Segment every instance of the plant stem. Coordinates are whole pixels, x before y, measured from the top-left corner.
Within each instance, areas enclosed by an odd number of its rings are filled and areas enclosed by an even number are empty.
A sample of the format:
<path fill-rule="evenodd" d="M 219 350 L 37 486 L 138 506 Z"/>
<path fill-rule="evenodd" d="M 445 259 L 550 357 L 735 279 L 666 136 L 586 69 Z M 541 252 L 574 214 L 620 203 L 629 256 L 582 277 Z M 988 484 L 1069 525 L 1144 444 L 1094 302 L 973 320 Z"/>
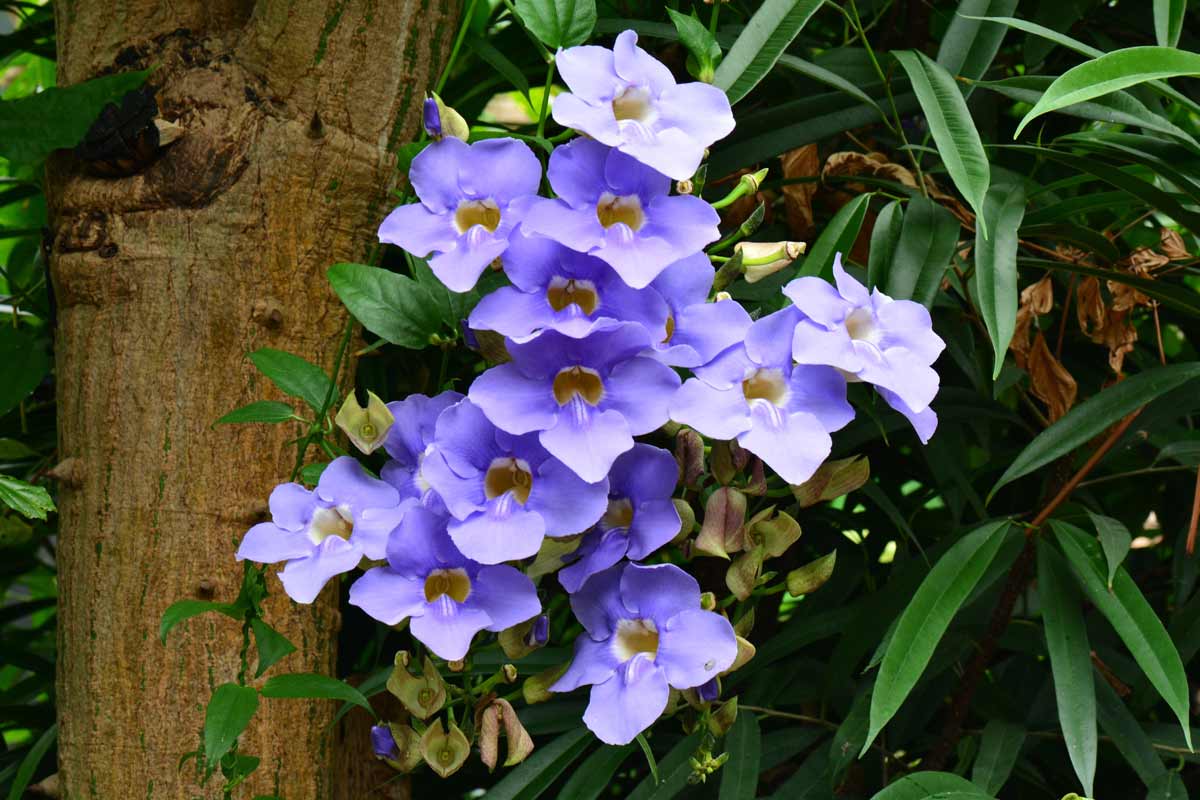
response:
<path fill-rule="evenodd" d="M 543 138 L 549 103 L 552 84 L 555 72 L 555 63 L 552 58 L 548 63 L 547 75 L 540 107 L 536 134 L 538 138 Z"/>
<path fill-rule="evenodd" d="M 470 0 L 467 6 L 460 24 L 459 30 L 447 61 L 443 68 L 434 91 L 440 95 L 456 61 L 458 55 L 473 16 L 475 7 L 478 0 Z"/>

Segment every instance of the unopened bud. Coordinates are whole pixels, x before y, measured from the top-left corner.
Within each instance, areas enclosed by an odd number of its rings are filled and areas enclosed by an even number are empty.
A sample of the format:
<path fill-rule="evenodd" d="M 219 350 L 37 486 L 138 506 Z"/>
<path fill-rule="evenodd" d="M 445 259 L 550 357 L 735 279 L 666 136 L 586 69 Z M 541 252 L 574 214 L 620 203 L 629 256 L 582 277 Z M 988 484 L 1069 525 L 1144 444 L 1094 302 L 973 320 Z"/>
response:
<path fill-rule="evenodd" d="M 463 671 L 465 667 L 465 660 L 455 660 L 447 662 L 447 666 L 450 671 L 455 673 L 459 673 Z"/>
<path fill-rule="evenodd" d="M 375 725 L 369 730 L 373 749 L 378 758 L 394 760 L 399 756 L 397 744 L 390 728 L 385 725 Z"/>
<path fill-rule="evenodd" d="M 732 295 L 727 291 L 718 291 L 714 296 L 714 302 L 719 302 L 727 300 L 733 300 Z"/>
<path fill-rule="evenodd" d="M 744 279 L 749 283 L 755 283 L 791 265 L 806 249 L 805 243 L 786 241 L 784 242 L 739 242 L 734 248 L 743 254 Z"/>
<path fill-rule="evenodd" d="M 713 702 L 719 697 L 720 691 L 719 680 L 715 677 L 696 688 L 696 693 L 701 702 Z"/>
<path fill-rule="evenodd" d="M 715 595 L 712 591 L 702 593 L 700 598 L 701 608 L 706 611 L 713 611 L 716 607 L 717 603 Z"/>
<path fill-rule="evenodd" d="M 343 430 L 354 445 L 363 453 L 370 454 L 383 445 L 389 430 L 395 422 L 394 417 L 384 402 L 372 392 L 368 392 L 368 403 L 365 409 L 360 405 L 354 392 L 350 392 L 336 415 L 335 423 Z"/>
<path fill-rule="evenodd" d="M 549 639 L 549 620 L 547 614 L 541 614 L 534 619 L 526 636 L 526 644 L 531 647 L 542 647 L 546 645 Z"/>
<path fill-rule="evenodd" d="M 681 522 L 679 531 L 673 539 L 673 543 L 679 543 L 687 539 L 695 529 L 696 523 L 695 511 L 689 502 L 678 498 L 673 498 L 672 502 L 676 510 L 680 517 Z"/>
<path fill-rule="evenodd" d="M 518 669 L 512 664 L 504 664 L 502 669 L 504 680 L 507 684 L 513 684 L 517 680 L 518 674 Z"/>
<path fill-rule="evenodd" d="M 466 142 L 469 136 L 469 127 L 463 117 L 456 111 L 444 103 L 435 92 L 425 100 L 423 111 L 423 119 L 426 132 L 432 139 L 439 140 L 450 136 Z"/>
<path fill-rule="evenodd" d="M 687 179 L 676 182 L 676 192 L 681 195 L 691 195 L 694 191 L 694 184 L 691 179 Z"/>
<path fill-rule="evenodd" d="M 680 470 L 680 477 L 684 486 L 698 487 L 705 471 L 704 442 L 697 432 L 689 428 L 683 428 L 677 433 L 675 448 L 675 458 Z"/>
<path fill-rule="evenodd" d="M 552 696 L 549 687 L 555 683 L 566 671 L 568 664 L 561 664 L 547 669 L 526 679 L 522 686 L 522 692 L 525 702 L 531 705 L 549 700 Z"/>
<path fill-rule="evenodd" d="M 764 168 L 755 172 L 744 174 L 739 178 L 739 185 L 744 186 L 744 194 L 750 194 L 757 193 L 763 181 L 768 173 L 768 168 Z"/>
<path fill-rule="evenodd" d="M 398 771 L 407 773 L 416 768 L 423 761 L 420 749 L 420 736 L 407 724 L 389 723 L 385 725 L 374 726 L 371 730 L 372 745 L 376 755 Z"/>

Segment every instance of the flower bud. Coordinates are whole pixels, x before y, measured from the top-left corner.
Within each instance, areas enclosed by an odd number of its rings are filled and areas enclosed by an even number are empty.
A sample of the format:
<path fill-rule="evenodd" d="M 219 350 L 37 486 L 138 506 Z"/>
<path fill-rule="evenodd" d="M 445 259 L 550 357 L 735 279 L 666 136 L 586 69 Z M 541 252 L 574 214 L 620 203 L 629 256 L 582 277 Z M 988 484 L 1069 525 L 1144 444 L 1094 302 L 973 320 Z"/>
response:
<path fill-rule="evenodd" d="M 400 754 L 391 729 L 385 725 L 376 725 L 371 727 L 370 734 L 373 749 L 377 757 L 388 760 L 396 760 Z"/>
<path fill-rule="evenodd" d="M 423 121 L 426 132 L 432 139 L 439 140 L 450 136 L 466 142 L 469 137 L 469 127 L 463 117 L 456 111 L 445 104 L 435 92 L 425 100 L 423 110 Z"/>
<path fill-rule="evenodd" d="M 413 716 L 425 720 L 443 707 L 446 697 L 446 690 L 444 682 L 430 658 L 426 656 L 421 677 L 412 675 L 406 667 L 408 653 L 403 653 L 404 659 L 399 652 L 395 660 L 395 667 L 387 682 L 387 688 Z"/>
<path fill-rule="evenodd" d="M 744 279 L 749 283 L 754 283 L 790 265 L 798 257 L 807 250 L 804 242 L 783 241 L 785 242 L 741 242 L 735 245 L 735 250 L 743 254 Z"/>
<path fill-rule="evenodd" d="M 424 100 L 423 107 L 423 126 L 426 133 L 429 137 L 436 140 L 441 138 L 442 134 L 442 129 L 439 109 L 437 100 L 432 97 L 428 97 Z"/>
<path fill-rule="evenodd" d="M 713 444 L 711 451 L 711 467 L 713 476 L 721 485 L 727 485 L 732 482 L 738 470 L 734 465 L 730 448 L 731 442 L 725 441 L 718 441 Z"/>
<path fill-rule="evenodd" d="M 530 705 L 547 701 L 553 696 L 548 687 L 555 683 L 568 668 L 569 664 L 561 664 L 547 669 L 526 679 L 522 687 L 522 692 L 525 702 Z"/>
<path fill-rule="evenodd" d="M 695 689 L 698 697 L 701 702 L 713 702 L 719 697 L 720 691 L 719 680 L 715 677 Z"/>
<path fill-rule="evenodd" d="M 526 644 L 531 647 L 541 647 L 546 645 L 549 639 L 549 620 L 547 614 L 540 614 L 534 619 L 526 638 Z"/>
<path fill-rule="evenodd" d="M 395 422 L 393 415 L 384 402 L 372 392 L 368 392 L 368 403 L 365 409 L 360 405 L 354 392 L 350 392 L 347 396 L 336 416 L 335 422 L 362 453 L 370 454 L 384 444 L 388 431 Z"/>
<path fill-rule="evenodd" d="M 743 531 L 747 506 L 745 495 L 738 490 L 722 486 L 711 494 L 706 504 L 704 518 L 699 535 L 695 541 L 695 548 L 699 553 L 728 559 L 728 553 L 740 551 L 744 547 Z"/>
<path fill-rule="evenodd" d="M 371 737 L 373 748 L 377 756 L 388 763 L 392 767 L 401 772 L 410 772 L 418 766 L 422 760 L 420 749 L 420 736 L 409 725 L 403 724 L 389 723 L 385 725 L 374 726 L 371 730 Z"/>
<path fill-rule="evenodd" d="M 721 705 L 719 709 L 709 717 L 709 727 L 711 732 L 717 736 L 723 736 L 732 726 L 736 720 L 738 711 L 738 701 L 736 696 Z"/>
<path fill-rule="evenodd" d="M 792 492 L 802 508 L 835 499 L 861 487 L 869 479 L 870 473 L 869 461 L 866 457 L 856 456 L 850 458 L 824 462 L 804 484 L 792 487 Z"/>
<path fill-rule="evenodd" d="M 837 551 L 835 550 L 826 555 L 788 573 L 786 580 L 789 594 L 796 596 L 806 595 L 819 589 L 832 575 L 835 566 Z"/>
<path fill-rule="evenodd" d="M 715 595 L 713 592 L 710 591 L 701 593 L 701 608 L 706 611 L 713 611 L 716 607 L 717 603 Z"/>
<path fill-rule="evenodd" d="M 447 662 L 447 666 L 450 671 L 456 673 L 461 673 L 465 668 L 465 661 L 460 659 Z"/>
<path fill-rule="evenodd" d="M 705 470 L 704 451 L 703 440 L 697 432 L 689 428 L 682 428 L 676 436 L 675 457 L 680 469 L 681 482 L 686 486 L 693 487 L 698 486 Z"/>
<path fill-rule="evenodd" d="M 690 503 L 684 500 L 677 498 L 673 498 L 672 502 L 676 510 L 680 517 L 681 523 L 679 532 L 672 541 L 674 543 L 680 543 L 684 541 L 691 535 L 695 528 L 696 524 L 695 512 Z"/>
<path fill-rule="evenodd" d="M 442 720 L 438 717 L 422 736 L 420 743 L 420 752 L 426 764 L 440 777 L 444 778 L 457 772 L 465 762 L 470 752 L 470 744 L 465 735 L 454 723 L 450 723 L 448 732 L 443 729 Z"/>
<path fill-rule="evenodd" d="M 505 683 L 512 684 L 516 682 L 519 673 L 517 668 L 512 664 L 505 664 L 502 668 L 503 675 Z"/>

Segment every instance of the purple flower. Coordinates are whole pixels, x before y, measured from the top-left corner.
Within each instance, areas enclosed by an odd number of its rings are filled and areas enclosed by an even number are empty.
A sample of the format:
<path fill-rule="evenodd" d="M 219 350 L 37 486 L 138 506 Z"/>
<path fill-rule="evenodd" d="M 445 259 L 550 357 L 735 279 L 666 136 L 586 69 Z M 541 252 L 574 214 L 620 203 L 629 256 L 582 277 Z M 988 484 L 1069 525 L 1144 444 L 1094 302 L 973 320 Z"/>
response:
<path fill-rule="evenodd" d="M 541 176 L 540 161 L 525 144 L 509 138 L 489 139 L 470 145 L 450 136 L 425 148 L 412 162 L 409 178 L 421 202 L 398 207 L 384 221 L 379 230 L 380 241 L 395 244 L 419 257 L 435 254 L 428 264 L 436 275 L 451 291 L 469 292 L 486 266 L 503 253 L 527 199 L 537 192 Z"/>
<path fill-rule="evenodd" d="M 447 528 L 456 547 L 467 557 L 489 565 L 536 555 L 544 536 L 566 536 L 584 531 L 604 513 L 609 482 L 587 483 L 547 452 L 534 434 L 516 436 L 497 429 L 477 406 L 467 399 L 445 410 L 438 419 L 434 441 L 422 471 L 453 517 Z"/>
<path fill-rule="evenodd" d="M 568 592 L 576 593 L 587 578 L 617 563 L 623 558 L 641 560 L 672 540 L 680 531 L 681 519 L 671 499 L 672 494 L 678 481 L 678 466 L 671 452 L 643 443 L 639 443 L 617 458 L 609 474 L 609 490 L 607 510 L 596 525 L 585 537 L 575 555 L 578 559 L 558 573 L 559 581 Z"/>
<path fill-rule="evenodd" d="M 939 377 L 931 366 L 944 348 L 944 342 L 933 332 L 930 314 L 922 304 L 906 300 L 894 300 L 876 289 L 872 293 L 844 271 L 839 254 L 835 259 L 833 269 L 837 288 L 815 277 L 797 278 L 784 287 L 785 294 L 803 315 L 793 334 L 793 356 L 799 364 L 827 365 L 837 368 L 850 380 L 874 384 L 888 403 L 912 422 L 922 442 L 927 442 L 937 427 L 937 417 L 929 405 L 938 391 Z"/>
<path fill-rule="evenodd" d="M 579 340 L 549 330 L 526 343 L 507 342 L 512 361 L 496 366 L 479 376 L 470 387 L 469 397 L 497 427 L 516 436 L 538 431 L 541 444 L 585 481 L 594 483 L 604 479 L 617 456 L 633 447 L 633 436 L 650 432 L 667 422 L 669 398 L 679 386 L 680 378 L 671 368 L 640 354 L 650 344 L 645 328 L 635 323 L 614 323 Z"/>
<path fill-rule="evenodd" d="M 732 132 L 735 123 L 726 93 L 714 86 L 697 82 L 678 84 L 665 66 L 636 45 L 637 35 L 631 30 L 619 34 L 612 50 L 596 46 L 575 47 L 557 52 L 556 64 L 571 93 L 558 94 L 553 103 L 553 119 L 565 127 L 577 129 L 679 181 L 690 178 L 698 167 L 708 146 Z"/>
<path fill-rule="evenodd" d="M 631 288 L 644 288 L 665 268 L 683 255 L 696 252 L 719 237 L 717 212 L 703 200 L 689 195 L 670 196 L 671 179 L 624 154 L 589 139 L 580 139 L 556 148 L 549 161 L 548 178 L 559 198 L 533 200 L 522 222 L 523 230 L 549 237 L 576 251 L 592 255 L 610 264 Z"/>
<path fill-rule="evenodd" d="M 656 357 L 667 365 L 691 368 L 706 364 L 724 350 L 743 340 L 753 320 L 739 303 L 731 299 L 707 302 L 715 275 L 711 262 L 702 251 L 677 261 L 662 272 L 651 285 L 664 299 L 670 310 L 667 326 L 667 336 L 655 344 Z"/>
<path fill-rule="evenodd" d="M 398 759 L 399 753 L 397 744 L 390 728 L 386 725 L 373 725 L 369 731 L 373 749 L 377 757 L 385 759 Z"/>
<path fill-rule="evenodd" d="M 801 315 L 789 307 L 755 321 L 748 331 L 744 344 L 729 349 L 710 364 L 695 370 L 697 377 L 687 380 L 671 402 L 671 418 L 715 439 L 736 439 L 741 446 L 757 455 L 789 484 L 801 484 L 811 476 L 831 451 L 830 431 L 838 430 L 855 416 L 846 399 L 845 379 L 833 368 L 793 365 L 790 349 L 791 333 Z"/>
<path fill-rule="evenodd" d="M 437 509 L 440 501 L 431 491 L 429 482 L 422 473 L 422 466 L 428 447 L 432 444 L 436 421 L 443 410 L 464 399 L 463 395 L 451 390 L 432 397 L 419 394 L 411 394 L 402 401 L 396 401 L 386 404 L 395 421 L 387 434 L 384 446 L 391 458 L 381 469 L 381 479 L 396 487 L 402 499 L 414 498 Z"/>
<path fill-rule="evenodd" d="M 389 535 L 398 521 L 399 494 L 394 487 L 369 475 L 355 459 L 345 456 L 336 459 L 324 470 L 315 489 L 311 491 L 296 483 L 281 484 L 274 489 L 268 501 L 273 521 L 256 524 L 248 531 L 240 544 L 236 557 L 262 563 L 288 562 L 279 576 L 288 595 L 298 603 L 311 603 L 331 577 L 354 569 L 364 557 L 377 560 L 385 555 Z"/>
<path fill-rule="evenodd" d="M 412 634 L 438 656 L 449 661 L 464 658 L 473 637 L 481 630 L 497 632 L 531 618 L 542 610 L 533 583 L 519 571 L 509 566 L 483 566 L 463 556 L 454 546 L 446 532 L 446 520 L 420 506 L 408 511 L 389 543 L 386 566 L 370 569 L 350 587 L 349 602 L 386 625 L 395 625 L 408 618 Z"/>
<path fill-rule="evenodd" d="M 471 314 L 470 324 L 474 329 L 496 331 L 519 342 L 528 340 L 544 329 L 551 329 L 581 339 L 608 320 L 634 321 L 644 325 L 653 337 L 664 338 L 667 332 L 668 308 L 658 293 L 648 288 L 631 289 L 610 266 L 597 258 L 579 253 L 545 237 L 524 235 L 519 231 L 512 238 L 504 258 L 505 272 L 515 286 L 499 288 L 482 299 Z"/>
<path fill-rule="evenodd" d="M 576 638 L 574 658 L 566 673 L 549 689 L 563 693 L 588 684 L 593 685 L 583 721 L 601 741 L 616 745 L 626 744 L 651 725 L 666 708 L 670 688 L 683 689 L 702 685 L 732 665 L 738 650 L 733 629 L 723 616 L 700 609 L 700 588 L 695 579 L 673 564 L 645 566 L 624 562 L 592 577 L 571 598 L 571 608 L 586 630 Z"/>
<path fill-rule="evenodd" d="M 423 124 L 426 134 L 431 138 L 436 140 L 441 138 L 442 134 L 442 127 L 440 111 L 438 105 L 438 101 L 432 97 L 428 97 L 424 100 L 423 107 Z"/>

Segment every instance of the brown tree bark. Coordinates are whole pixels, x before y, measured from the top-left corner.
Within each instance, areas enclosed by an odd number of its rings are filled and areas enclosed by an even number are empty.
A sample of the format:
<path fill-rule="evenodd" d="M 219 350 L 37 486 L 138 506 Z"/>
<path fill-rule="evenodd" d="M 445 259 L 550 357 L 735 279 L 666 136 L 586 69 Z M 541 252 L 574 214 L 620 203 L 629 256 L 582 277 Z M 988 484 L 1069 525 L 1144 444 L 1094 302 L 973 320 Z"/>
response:
<path fill-rule="evenodd" d="M 234 560 L 235 540 L 266 513 L 267 494 L 291 469 L 293 426 L 210 426 L 217 417 L 249 401 L 280 396 L 243 356 L 263 346 L 286 350 L 328 367 L 346 316 L 323 275 L 331 263 L 364 258 L 395 181 L 393 149 L 417 130 L 423 91 L 432 84 L 455 31 L 457 0 L 172 0 L 66 0 L 56 4 L 60 85 L 71 84 L 106 73 L 153 66 L 161 116 L 182 125 L 185 134 L 142 173 L 119 179 L 90 178 L 68 154 L 53 159 L 46 176 L 53 234 L 50 262 L 59 318 L 56 342 L 62 467 L 58 686 L 60 775 L 64 798 L 219 798 L 220 775 L 201 787 L 193 765 L 178 769 L 180 755 L 199 746 L 205 705 L 214 687 L 237 676 L 241 638 L 238 624 L 211 613 L 179 625 L 164 648 L 156 639 L 159 618 L 170 603 L 183 598 L 233 599 L 242 569 Z M 331 747 L 323 735 L 335 708 L 330 701 L 264 700 L 240 750 L 263 758 L 256 775 L 235 794 L 307 800 L 332 796 Z M 278 670 L 332 672 L 338 623 L 335 589 L 328 588 L 311 608 L 293 605 L 272 578 L 267 620 L 299 647 Z"/>

